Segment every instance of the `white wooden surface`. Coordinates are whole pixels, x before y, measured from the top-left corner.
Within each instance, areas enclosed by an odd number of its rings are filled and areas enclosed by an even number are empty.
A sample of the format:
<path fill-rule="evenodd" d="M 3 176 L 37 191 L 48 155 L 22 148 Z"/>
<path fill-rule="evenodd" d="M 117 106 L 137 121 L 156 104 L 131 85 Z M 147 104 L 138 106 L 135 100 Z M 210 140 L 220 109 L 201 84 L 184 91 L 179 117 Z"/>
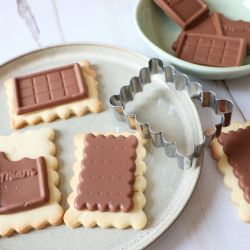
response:
<path fill-rule="evenodd" d="M 101 42 L 114 44 L 132 49 L 151 57 L 155 54 L 143 43 L 137 34 L 133 22 L 133 12 L 135 0 L 118 1 L 114 0 L 45 0 L 41 1 L 35 0 L 0 0 L 0 63 L 27 51 L 37 48 L 58 43 L 78 41 Z M 229 249 L 250 249 L 250 226 L 238 220 L 236 209 L 230 200 L 230 192 L 223 186 L 222 177 L 217 171 L 215 161 L 211 158 L 208 148 L 205 155 L 204 166 L 199 183 L 190 201 L 184 211 L 173 226 L 155 243 L 148 249 Z M 236 105 L 233 114 L 233 121 L 243 121 L 250 118 L 250 76 L 224 82 L 208 81 L 197 79 L 206 89 L 213 90 L 220 97 L 234 99 Z"/>

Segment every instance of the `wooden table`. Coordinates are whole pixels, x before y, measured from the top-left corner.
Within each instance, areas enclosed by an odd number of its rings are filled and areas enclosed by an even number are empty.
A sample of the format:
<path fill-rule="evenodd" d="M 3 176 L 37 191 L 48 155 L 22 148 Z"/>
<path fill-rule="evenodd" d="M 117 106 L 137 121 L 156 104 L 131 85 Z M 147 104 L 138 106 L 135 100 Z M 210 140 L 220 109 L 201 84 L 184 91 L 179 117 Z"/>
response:
<path fill-rule="evenodd" d="M 112 0 L 94 0 L 90 1 L 76 0 L 45 0 L 41 1 L 35 0 L 0 0 L 0 63 L 28 51 L 59 43 L 80 41 L 109 43 L 129 48 L 151 57 L 156 55 L 143 43 L 136 32 L 133 22 L 133 13 L 135 1 L 131 0 L 122 1 Z M 211 157 L 208 148 L 205 153 L 204 167 L 197 187 L 190 201 L 182 214 L 170 229 L 153 245 L 149 249 L 231 249 L 250 249 L 250 226 L 238 220 L 236 209 L 230 200 L 230 192 L 223 186 L 222 175 L 216 170 L 216 163 Z M 250 76 L 239 79 L 224 81 L 216 81 L 196 79 L 206 89 L 212 90 L 221 98 L 228 98 L 234 101 L 235 105 L 232 121 L 244 121 L 250 117 Z"/>

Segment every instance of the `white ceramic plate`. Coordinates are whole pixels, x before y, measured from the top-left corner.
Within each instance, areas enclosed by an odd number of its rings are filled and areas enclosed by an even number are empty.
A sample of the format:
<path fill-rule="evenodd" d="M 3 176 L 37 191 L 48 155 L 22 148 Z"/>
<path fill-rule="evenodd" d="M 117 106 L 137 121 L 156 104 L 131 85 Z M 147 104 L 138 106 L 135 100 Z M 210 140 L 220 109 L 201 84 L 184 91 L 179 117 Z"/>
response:
<path fill-rule="evenodd" d="M 56 227 L 48 227 L 39 231 L 32 231 L 25 235 L 15 235 L 10 238 L 0 240 L 0 249 L 17 249 L 21 250 L 38 249 L 126 249 L 140 249 L 146 247 L 161 235 L 174 221 L 181 212 L 188 201 L 198 180 L 200 169 L 200 165 L 185 172 L 177 168 L 176 160 L 167 158 L 162 150 L 154 148 L 149 144 L 147 148 L 148 154 L 146 160 L 148 171 L 146 175 L 148 183 L 146 192 L 147 204 L 145 209 L 148 219 L 146 229 L 139 231 L 128 229 L 124 230 L 96 228 L 92 229 L 80 228 L 72 230 L 68 228 L 63 224 Z M 71 44 L 42 49 L 18 57 L 6 63 L 0 67 L 0 79 L 1 83 L 7 78 L 78 61 L 88 59 L 93 63 L 98 73 L 98 78 L 100 85 L 101 98 L 105 106 L 105 111 L 98 114 L 91 114 L 78 118 L 72 118 L 65 121 L 59 120 L 49 124 L 42 124 L 23 129 L 37 129 L 44 126 L 53 127 L 57 133 L 56 143 L 57 147 L 57 155 L 60 165 L 59 171 L 61 182 L 59 187 L 63 195 L 62 204 L 65 209 L 68 207 L 66 201 L 67 195 L 71 192 L 69 181 L 73 174 L 71 165 L 75 162 L 73 137 L 76 133 L 83 132 L 110 131 L 122 131 L 129 130 L 126 123 L 117 121 L 108 106 L 109 97 L 113 94 L 118 93 L 121 86 L 128 83 L 131 77 L 138 74 L 140 67 L 147 66 L 148 58 L 128 50 L 104 45 L 86 44 Z M 177 141 L 180 148 L 185 151 L 194 143 L 200 143 L 202 139 L 202 133 L 198 116 L 193 104 L 185 94 L 166 89 L 162 97 L 148 98 L 144 111 L 151 112 L 154 104 L 161 108 L 165 115 L 161 116 L 155 112 L 151 114 L 141 114 L 141 119 L 153 119 L 155 127 L 164 127 L 164 133 L 171 139 Z M 9 125 L 9 120 L 3 84 L 0 84 L 0 105 L 1 109 L 0 124 L 1 135 L 9 135 L 12 131 Z"/>

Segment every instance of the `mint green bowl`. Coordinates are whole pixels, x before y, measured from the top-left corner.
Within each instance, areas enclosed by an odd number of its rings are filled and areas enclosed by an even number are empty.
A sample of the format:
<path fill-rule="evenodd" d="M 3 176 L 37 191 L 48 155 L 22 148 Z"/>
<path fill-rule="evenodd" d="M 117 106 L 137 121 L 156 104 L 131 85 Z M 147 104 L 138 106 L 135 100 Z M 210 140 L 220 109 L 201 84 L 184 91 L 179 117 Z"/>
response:
<path fill-rule="evenodd" d="M 236 78 L 250 74 L 250 56 L 247 56 L 244 62 L 244 65 L 236 67 L 211 67 L 194 64 L 182 60 L 175 57 L 175 51 L 171 49 L 172 44 L 176 39 L 181 31 L 180 27 L 176 24 L 167 16 L 162 12 L 158 6 L 156 6 L 152 0 L 139 0 L 137 3 L 134 16 L 137 29 L 142 38 L 157 55 L 168 63 L 173 65 L 185 73 L 207 79 L 211 79 L 215 80 Z M 240 19 L 250 21 L 250 0 L 207 0 L 206 2 L 211 10 L 220 12 L 233 19 Z"/>

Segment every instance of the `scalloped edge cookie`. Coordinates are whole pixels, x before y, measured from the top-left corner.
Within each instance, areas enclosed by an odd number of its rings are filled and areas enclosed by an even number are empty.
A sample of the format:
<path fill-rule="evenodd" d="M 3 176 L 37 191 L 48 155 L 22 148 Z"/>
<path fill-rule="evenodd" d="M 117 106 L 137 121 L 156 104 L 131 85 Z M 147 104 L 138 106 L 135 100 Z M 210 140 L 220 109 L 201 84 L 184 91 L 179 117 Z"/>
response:
<path fill-rule="evenodd" d="M 143 210 L 146 204 L 146 199 L 143 193 L 146 187 L 147 183 L 144 177 L 147 168 L 143 160 L 146 154 L 146 151 L 143 145 L 147 142 L 142 139 L 138 133 L 135 134 L 131 133 L 109 133 L 103 133 L 105 136 L 110 135 L 118 136 L 121 135 L 127 136 L 134 135 L 138 138 L 138 145 L 136 149 L 137 157 L 135 163 L 136 163 L 135 178 L 134 188 L 135 192 L 133 197 L 133 201 L 134 205 L 132 210 L 126 213 L 124 212 L 112 212 L 90 211 L 86 209 L 82 210 L 77 210 L 74 206 L 74 201 L 77 194 L 77 188 L 79 181 L 79 174 L 81 170 L 81 164 L 84 145 L 84 136 L 87 134 L 80 134 L 76 135 L 75 140 L 76 149 L 75 153 L 77 160 L 73 166 L 74 175 L 70 183 L 73 192 L 69 195 L 67 200 L 70 207 L 66 212 L 64 216 L 64 221 L 66 225 L 72 228 L 75 228 L 80 226 L 89 227 L 99 226 L 103 228 L 114 227 L 119 229 L 123 229 L 131 226 L 133 228 L 139 230 L 144 228 L 146 224 L 147 220 L 146 216 Z M 102 134 L 102 133 L 94 133 L 95 135 Z"/>
<path fill-rule="evenodd" d="M 6 80 L 4 83 L 7 97 L 7 100 L 11 122 L 10 123 L 12 128 L 17 129 L 21 128 L 28 125 L 33 125 L 37 124 L 41 122 L 51 122 L 58 118 L 63 119 L 67 119 L 73 115 L 78 116 L 82 116 L 88 112 L 95 113 L 102 111 L 102 104 L 99 98 L 98 86 L 98 82 L 96 79 L 96 72 L 89 61 L 83 61 L 79 62 L 88 87 L 88 98 L 70 103 L 56 106 L 41 110 L 21 115 L 17 115 L 13 103 L 13 79 Z"/>
<path fill-rule="evenodd" d="M 48 178 L 48 183 L 50 195 L 50 199 L 48 203 L 39 207 L 19 212 L 0 215 L 0 235 L 5 237 L 10 236 L 16 231 L 18 233 L 25 233 L 32 229 L 42 229 L 48 224 L 55 226 L 61 224 L 63 217 L 64 211 L 59 203 L 61 199 L 61 194 L 57 186 L 59 182 L 59 176 L 57 172 L 58 162 L 55 156 L 56 150 L 55 144 L 53 143 L 55 136 L 55 132 L 49 128 L 43 128 L 39 130 L 31 130 L 21 133 L 14 133 L 9 136 L 0 136 L 0 151 L 4 152 L 9 159 L 15 161 L 25 157 L 33 159 L 42 156 L 45 158 L 46 162 Z"/>
<path fill-rule="evenodd" d="M 223 146 L 219 143 L 217 139 L 216 138 L 212 140 L 211 146 L 212 156 L 218 161 L 217 166 L 219 170 L 224 176 L 224 183 L 227 188 L 231 190 L 231 199 L 233 203 L 237 206 L 238 211 L 238 215 L 241 220 L 245 222 L 250 223 L 250 204 L 245 201 L 242 189 L 240 188 L 238 184 L 238 180 L 235 176 L 233 172 L 233 168 L 228 161 L 228 157 L 227 156 L 224 152 L 223 150 Z M 249 126 L 250 126 L 250 121 L 247 122 L 242 124 L 240 123 L 235 123 L 229 126 L 222 129 L 222 132 L 226 133 L 230 131 L 235 131 L 241 128 L 245 128 Z"/>

